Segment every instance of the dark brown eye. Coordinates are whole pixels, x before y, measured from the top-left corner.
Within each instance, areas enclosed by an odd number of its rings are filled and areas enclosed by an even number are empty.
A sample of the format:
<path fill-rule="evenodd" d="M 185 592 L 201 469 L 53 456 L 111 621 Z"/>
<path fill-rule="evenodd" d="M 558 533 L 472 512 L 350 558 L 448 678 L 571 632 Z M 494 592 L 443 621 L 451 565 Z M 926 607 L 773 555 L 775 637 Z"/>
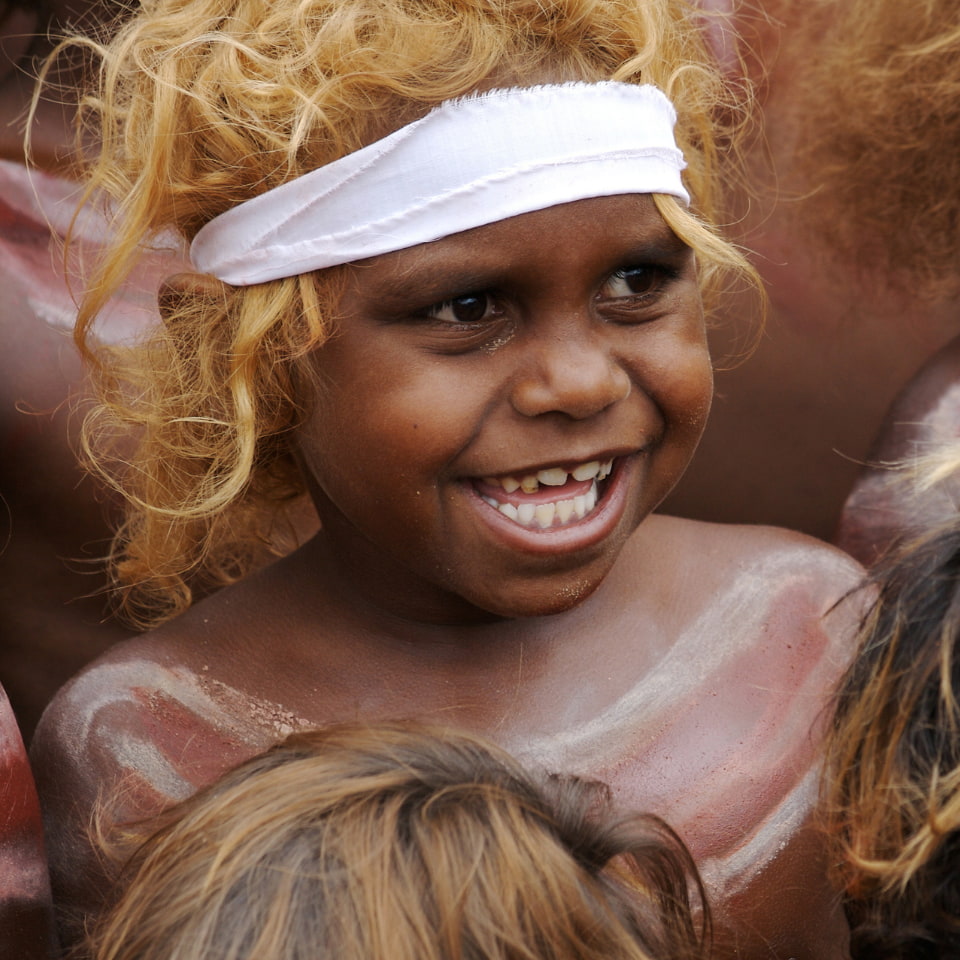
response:
<path fill-rule="evenodd" d="M 647 264 L 623 268 L 614 272 L 601 288 L 600 295 L 605 298 L 618 298 L 644 295 L 656 292 L 667 279 L 665 270 L 659 266 Z"/>
<path fill-rule="evenodd" d="M 428 315 L 435 319 L 448 322 L 465 324 L 476 323 L 491 317 L 494 313 L 490 296 L 484 292 L 477 294 L 469 294 L 446 301 L 435 306 L 428 311 Z"/>

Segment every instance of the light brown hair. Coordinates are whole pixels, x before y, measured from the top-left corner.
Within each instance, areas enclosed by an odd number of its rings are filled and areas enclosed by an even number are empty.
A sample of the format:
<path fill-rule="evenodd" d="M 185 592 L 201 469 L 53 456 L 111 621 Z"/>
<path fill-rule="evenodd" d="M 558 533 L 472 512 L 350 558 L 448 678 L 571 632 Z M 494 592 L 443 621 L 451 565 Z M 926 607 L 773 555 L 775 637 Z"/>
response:
<path fill-rule="evenodd" d="M 129 831 L 125 844 L 136 849 L 121 875 L 115 906 L 100 922 L 90 944 L 96 960 L 514 960 L 691 960 L 704 955 L 708 916 L 693 863 L 679 839 L 656 817 L 612 817 L 602 785 L 578 780 L 533 777 L 502 751 L 475 735 L 417 725 L 340 725 L 292 737 L 164 814 L 154 825 Z M 691 914 L 690 890 L 699 897 L 697 922 Z"/>
<path fill-rule="evenodd" d="M 879 594 L 862 625 L 858 652 L 839 689 L 835 719 L 828 739 L 824 805 L 825 826 L 836 853 L 835 879 L 848 898 L 855 956 L 894 960 L 956 957 L 960 951 L 960 875 L 957 871 L 960 840 L 960 524 L 956 517 L 905 542 L 870 573 Z M 930 486 L 950 482 L 960 473 L 960 445 L 953 445 L 907 470 L 905 484 Z"/>

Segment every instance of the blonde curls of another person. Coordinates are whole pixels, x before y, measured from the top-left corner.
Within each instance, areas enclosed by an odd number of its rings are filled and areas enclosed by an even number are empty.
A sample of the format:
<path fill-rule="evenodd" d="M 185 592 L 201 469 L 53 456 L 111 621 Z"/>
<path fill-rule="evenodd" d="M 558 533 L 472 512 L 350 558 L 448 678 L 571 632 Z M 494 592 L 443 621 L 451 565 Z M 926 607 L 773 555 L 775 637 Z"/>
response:
<path fill-rule="evenodd" d="M 58 55 L 88 57 L 93 83 L 79 105 L 88 156 L 86 202 L 109 216 L 115 233 L 102 259 L 85 279 L 76 335 L 82 349 L 97 361 L 98 403 L 86 424 L 84 447 L 90 466 L 125 498 L 128 509 L 112 553 L 121 609 L 143 626 L 163 621 L 188 607 L 195 592 L 230 583 L 283 546 L 277 530 L 290 530 L 289 509 L 305 492 L 293 460 L 293 439 L 317 373 L 310 357 L 333 331 L 343 267 L 239 289 L 205 278 L 176 278 L 162 294 L 163 329 L 133 349 L 97 345 L 96 318 L 113 291 L 132 270 L 144 245 L 171 233 L 188 244 L 205 223 L 241 202 L 358 149 L 418 118 L 445 100 L 495 86 L 610 80 L 653 84 L 669 96 L 679 114 L 675 137 L 689 164 L 685 176 L 693 213 L 668 196 L 655 199 L 670 227 L 696 250 L 706 299 L 753 273 L 740 253 L 716 234 L 718 184 L 734 175 L 748 99 L 713 70 L 685 0 L 496 0 L 228 0 L 152 0 L 138 8 L 107 42 L 78 38 L 65 43 Z"/>
<path fill-rule="evenodd" d="M 501 751 L 476 736 L 427 727 L 340 725 L 294 736 L 167 812 L 151 825 L 130 831 L 121 847 L 134 850 L 119 879 L 119 899 L 99 923 L 91 942 L 95 960 L 454 960 L 684 960 L 705 956 L 709 919 L 703 899 L 698 902 L 699 923 L 691 917 L 690 891 L 703 895 L 693 864 L 681 842 L 659 819 L 647 817 L 610 818 L 602 785 L 569 778 L 537 780 Z"/>
<path fill-rule="evenodd" d="M 825 824 L 837 850 L 836 879 L 849 898 L 854 945 L 872 957 L 910 957 L 912 949 L 941 950 L 929 956 L 950 956 L 960 945 L 960 880 L 955 869 L 960 849 L 960 570 L 960 520 L 955 518 L 910 540 L 882 562 L 870 576 L 880 593 L 862 625 L 858 653 L 840 687 L 834 724 L 828 741 L 825 786 Z M 952 444 L 905 466 L 904 482 L 926 490 L 955 481 L 960 471 L 960 444 Z"/>

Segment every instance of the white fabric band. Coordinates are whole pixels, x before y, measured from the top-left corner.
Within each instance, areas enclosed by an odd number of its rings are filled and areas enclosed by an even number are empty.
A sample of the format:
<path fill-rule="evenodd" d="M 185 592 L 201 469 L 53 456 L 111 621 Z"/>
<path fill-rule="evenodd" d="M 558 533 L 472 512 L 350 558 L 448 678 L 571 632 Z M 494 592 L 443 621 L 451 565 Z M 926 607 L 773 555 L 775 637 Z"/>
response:
<path fill-rule="evenodd" d="M 604 82 L 501 89 L 443 103 L 421 119 L 368 146 L 243 203 L 210 221 L 197 233 L 190 250 L 194 268 L 236 286 L 255 284 L 396 251 L 513 216 L 580 199 L 621 194 L 662 193 L 690 201 L 680 176 L 685 163 L 672 134 L 677 115 L 667 97 L 654 86 Z"/>

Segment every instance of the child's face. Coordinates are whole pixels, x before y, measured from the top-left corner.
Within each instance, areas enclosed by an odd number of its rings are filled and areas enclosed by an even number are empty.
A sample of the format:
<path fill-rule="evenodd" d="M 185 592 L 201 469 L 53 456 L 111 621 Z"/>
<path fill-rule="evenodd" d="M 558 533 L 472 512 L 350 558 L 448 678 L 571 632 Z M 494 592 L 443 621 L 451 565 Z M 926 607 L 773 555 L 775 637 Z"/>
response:
<path fill-rule="evenodd" d="M 569 608 L 593 591 L 612 567 L 627 537 L 677 482 L 696 446 L 710 405 L 712 382 L 693 254 L 668 228 L 648 195 L 583 200 L 515 217 L 354 265 L 340 307 L 340 330 L 315 356 L 323 384 L 299 442 L 326 538 L 350 582 L 410 616 L 459 619 L 481 611 L 508 616 L 547 614 Z"/>

